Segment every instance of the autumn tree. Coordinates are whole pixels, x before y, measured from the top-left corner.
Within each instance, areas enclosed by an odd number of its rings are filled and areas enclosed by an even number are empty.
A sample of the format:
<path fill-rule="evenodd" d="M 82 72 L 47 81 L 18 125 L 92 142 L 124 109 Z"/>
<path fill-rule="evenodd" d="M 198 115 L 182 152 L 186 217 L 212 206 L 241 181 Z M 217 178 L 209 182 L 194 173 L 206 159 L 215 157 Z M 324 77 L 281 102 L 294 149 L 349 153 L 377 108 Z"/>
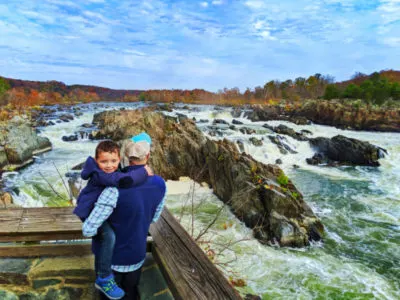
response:
<path fill-rule="evenodd" d="M 8 90 L 10 89 L 10 85 L 7 80 L 1 77 L 0 78 L 0 105 L 5 105 L 7 104 L 7 100 L 5 95 Z"/>

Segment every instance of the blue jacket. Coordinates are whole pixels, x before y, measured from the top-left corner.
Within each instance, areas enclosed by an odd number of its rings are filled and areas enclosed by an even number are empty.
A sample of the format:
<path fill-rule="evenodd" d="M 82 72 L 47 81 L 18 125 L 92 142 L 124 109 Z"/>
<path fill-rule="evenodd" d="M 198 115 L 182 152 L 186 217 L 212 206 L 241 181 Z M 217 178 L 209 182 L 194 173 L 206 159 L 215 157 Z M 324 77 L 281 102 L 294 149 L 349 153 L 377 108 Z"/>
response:
<path fill-rule="evenodd" d="M 141 184 L 146 180 L 148 175 L 143 165 L 142 167 L 125 173 L 120 172 L 106 173 L 99 168 L 96 162 L 92 157 L 88 157 L 83 167 L 81 174 L 82 179 L 89 180 L 85 188 L 83 188 L 78 197 L 77 201 L 77 205 L 73 212 L 80 218 L 83 220 L 87 218 L 92 210 L 96 201 L 104 189 L 104 188 L 109 187 L 126 188 Z"/>
<path fill-rule="evenodd" d="M 116 235 L 116 242 L 114 250 L 112 265 L 131 265 L 139 263 L 145 258 L 146 252 L 146 240 L 149 228 L 158 206 L 162 201 L 166 192 L 166 185 L 164 180 L 159 176 L 149 176 L 144 183 L 138 186 L 126 189 L 119 190 L 119 195 L 117 205 L 108 220 L 113 228 Z M 97 239 L 93 239 L 93 252 L 97 253 L 99 249 L 99 244 Z M 142 166 L 130 166 L 126 168 L 129 171 L 136 170 Z"/>

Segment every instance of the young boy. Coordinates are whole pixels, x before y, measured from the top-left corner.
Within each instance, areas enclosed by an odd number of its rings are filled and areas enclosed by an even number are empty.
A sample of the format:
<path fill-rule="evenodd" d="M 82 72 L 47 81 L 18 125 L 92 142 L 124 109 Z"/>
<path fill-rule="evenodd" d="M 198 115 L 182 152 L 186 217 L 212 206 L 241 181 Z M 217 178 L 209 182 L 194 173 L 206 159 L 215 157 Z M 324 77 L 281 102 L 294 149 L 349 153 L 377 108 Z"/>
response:
<path fill-rule="evenodd" d="M 98 144 L 95 153 L 95 159 L 88 157 L 81 173 L 81 177 L 86 180 L 89 180 L 86 187 L 82 190 L 77 200 L 77 206 L 73 212 L 83 221 L 89 216 L 98 198 L 105 188 L 112 194 L 115 189 L 106 188 L 111 187 L 125 188 L 143 183 L 147 178 L 147 176 L 152 174 L 150 169 L 146 166 L 142 168 L 126 173 L 117 172 L 120 161 L 120 148 L 115 142 L 109 141 L 103 141 Z M 115 283 L 113 274 L 111 268 L 111 263 L 115 242 L 115 233 L 110 225 L 106 220 L 99 228 L 98 232 L 89 232 L 84 226 L 83 231 L 84 235 L 97 240 L 101 246 L 99 252 L 95 254 L 95 261 L 96 279 L 95 286 L 110 299 L 121 299 L 124 295 L 124 291 Z"/>

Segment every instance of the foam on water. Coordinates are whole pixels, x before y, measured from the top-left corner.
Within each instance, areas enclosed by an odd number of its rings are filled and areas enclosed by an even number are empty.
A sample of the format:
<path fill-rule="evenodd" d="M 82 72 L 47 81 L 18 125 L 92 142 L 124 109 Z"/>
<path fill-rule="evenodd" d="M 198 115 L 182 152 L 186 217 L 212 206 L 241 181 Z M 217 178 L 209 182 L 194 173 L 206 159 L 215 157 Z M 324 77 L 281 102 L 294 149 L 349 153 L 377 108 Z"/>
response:
<path fill-rule="evenodd" d="M 227 138 L 233 142 L 242 141 L 246 152 L 263 163 L 275 163 L 276 159 L 282 159 L 281 167 L 302 193 L 305 200 L 322 221 L 326 229 L 325 242 L 313 243 L 310 247 L 299 249 L 286 249 L 262 245 L 252 237 L 252 231 L 245 227 L 225 206 L 220 217 L 204 238 L 215 242 L 210 246 L 218 252 L 221 246 L 236 240 L 243 240 L 228 247 L 218 259 L 226 274 L 244 278 L 248 285 L 241 290 L 257 294 L 266 299 L 400 299 L 400 184 L 400 134 L 342 130 L 327 126 L 315 125 L 298 125 L 282 121 L 252 122 L 242 116 L 235 119 L 244 123 L 236 128 L 245 126 L 256 129 L 256 134 L 248 135 L 228 128 L 221 137 L 210 137 L 208 127 L 216 117 L 231 123 L 233 119 L 228 110 L 214 110 L 213 106 L 195 106 L 189 111 L 182 106 L 170 114 L 181 113 L 197 120 L 208 119 L 208 123 L 197 125 L 211 140 Z M 94 113 L 104 109 L 135 108 L 139 104 L 113 104 L 108 107 L 88 106 L 83 115 L 68 123 L 62 123 L 44 128 L 41 134 L 48 137 L 54 146 L 53 151 L 39 155 L 34 164 L 18 172 L 4 174 L 7 186 L 13 189 L 16 202 L 26 206 L 63 205 L 49 189 L 39 172 L 56 187 L 60 194 L 67 196 L 63 183 L 54 166 L 63 174 L 72 167 L 93 153 L 96 143 L 88 140 L 79 140 L 75 142 L 62 142 L 61 136 L 73 134 L 84 123 L 91 123 Z M 306 129 L 312 132 L 312 136 L 332 137 L 338 134 L 367 141 L 388 150 L 388 155 L 380 160 L 381 166 L 377 168 L 365 167 L 328 167 L 307 165 L 305 159 L 313 156 L 314 150 L 306 143 L 287 137 L 287 142 L 297 153 L 283 155 L 266 135 L 276 135 L 261 126 L 266 123 L 272 126 L 283 124 L 297 131 Z M 194 236 L 198 235 L 209 223 L 223 204 L 213 195 L 212 190 L 187 182 L 169 182 L 167 206 L 182 222 L 191 233 L 192 218 L 188 208 L 181 213 L 182 207 L 194 200 L 198 209 L 194 217 Z M 263 146 L 257 148 L 249 140 L 250 136 L 263 140 Z"/>

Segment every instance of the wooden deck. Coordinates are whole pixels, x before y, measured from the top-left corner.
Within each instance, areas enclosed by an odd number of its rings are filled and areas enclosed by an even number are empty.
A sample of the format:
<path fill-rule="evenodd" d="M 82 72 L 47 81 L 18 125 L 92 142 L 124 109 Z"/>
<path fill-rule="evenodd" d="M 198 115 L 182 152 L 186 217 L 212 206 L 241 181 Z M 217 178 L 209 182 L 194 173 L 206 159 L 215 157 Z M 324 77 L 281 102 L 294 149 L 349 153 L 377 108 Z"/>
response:
<path fill-rule="evenodd" d="M 76 216 L 72 214 L 73 207 L 67 207 L 65 208 L 13 208 L 0 210 L 0 244 L 0 257 L 24 257 L 47 256 L 57 256 L 80 255 L 90 254 L 91 246 L 89 242 L 83 243 L 84 238 L 81 231 L 82 223 Z M 73 244 L 69 243 L 39 243 L 43 241 L 69 241 L 74 240 Z"/>
<path fill-rule="evenodd" d="M 152 253 L 175 299 L 242 299 L 238 293 L 230 284 L 170 213 L 168 209 L 164 209 L 159 221 L 150 227 L 150 233 L 153 240 Z M 13 208 L 0 210 L 0 257 L 23 257 L 85 255 L 90 253 L 90 242 L 83 237 L 81 232 L 82 222 L 72 213 L 73 207 L 64 208 Z"/>

